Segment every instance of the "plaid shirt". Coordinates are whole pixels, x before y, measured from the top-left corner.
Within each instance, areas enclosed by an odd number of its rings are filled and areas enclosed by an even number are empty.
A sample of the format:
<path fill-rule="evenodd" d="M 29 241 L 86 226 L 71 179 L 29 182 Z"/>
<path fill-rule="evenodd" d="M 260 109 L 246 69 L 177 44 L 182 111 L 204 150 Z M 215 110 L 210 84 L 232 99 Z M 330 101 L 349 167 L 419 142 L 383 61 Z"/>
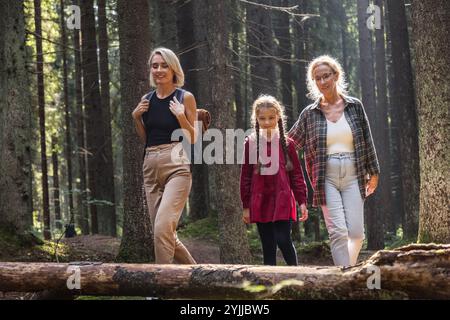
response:
<path fill-rule="evenodd" d="M 304 149 L 306 168 L 308 176 L 314 191 L 313 200 L 313 206 L 317 207 L 326 204 L 325 189 L 325 182 L 327 155 L 327 125 L 326 118 L 320 108 L 320 99 L 303 109 L 297 121 L 288 133 L 289 138 L 291 138 L 298 149 Z M 345 103 L 344 114 L 352 132 L 355 152 L 357 174 L 359 187 L 362 198 L 365 199 L 365 187 L 367 179 L 367 174 L 372 175 L 379 174 L 380 170 L 375 148 L 372 138 L 368 119 L 361 101 L 355 98 L 347 96 L 343 96 Z"/>

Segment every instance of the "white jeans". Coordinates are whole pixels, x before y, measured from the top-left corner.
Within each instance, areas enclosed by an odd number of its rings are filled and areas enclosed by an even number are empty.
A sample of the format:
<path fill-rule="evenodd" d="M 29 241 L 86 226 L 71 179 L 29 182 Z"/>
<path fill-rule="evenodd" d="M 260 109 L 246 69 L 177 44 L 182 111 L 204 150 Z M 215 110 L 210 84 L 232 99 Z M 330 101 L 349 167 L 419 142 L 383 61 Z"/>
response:
<path fill-rule="evenodd" d="M 363 213 L 364 201 L 361 196 L 358 185 L 354 154 L 350 153 L 328 155 L 326 171 L 325 187 L 326 205 L 322 207 L 325 223 L 329 234 L 331 250 L 334 264 L 338 266 L 348 266 L 355 265 L 364 240 L 364 215 Z"/>

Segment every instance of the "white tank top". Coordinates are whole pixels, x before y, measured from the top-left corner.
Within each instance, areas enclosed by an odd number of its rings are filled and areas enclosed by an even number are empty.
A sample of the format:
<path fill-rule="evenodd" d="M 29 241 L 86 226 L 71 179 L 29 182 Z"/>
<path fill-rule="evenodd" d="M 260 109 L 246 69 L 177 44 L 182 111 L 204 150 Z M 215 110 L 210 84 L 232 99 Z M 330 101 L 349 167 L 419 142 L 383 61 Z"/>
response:
<path fill-rule="evenodd" d="M 327 155 L 338 153 L 347 152 L 354 152 L 353 136 L 349 125 L 347 121 L 344 112 L 340 119 L 336 123 L 332 122 L 327 119 Z"/>

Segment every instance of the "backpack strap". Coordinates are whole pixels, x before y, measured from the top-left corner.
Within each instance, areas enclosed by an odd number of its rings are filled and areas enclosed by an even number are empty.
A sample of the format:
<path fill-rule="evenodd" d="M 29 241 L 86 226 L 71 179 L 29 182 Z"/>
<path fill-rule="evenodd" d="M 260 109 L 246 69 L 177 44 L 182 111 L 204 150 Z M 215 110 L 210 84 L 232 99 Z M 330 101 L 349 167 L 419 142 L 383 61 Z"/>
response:
<path fill-rule="evenodd" d="M 180 103 L 183 103 L 184 99 L 185 90 L 181 88 L 177 88 L 176 91 L 175 96 Z"/>
<path fill-rule="evenodd" d="M 154 94 L 155 94 L 156 90 L 153 90 L 151 91 L 146 95 L 144 97 L 146 100 L 150 101 Z"/>

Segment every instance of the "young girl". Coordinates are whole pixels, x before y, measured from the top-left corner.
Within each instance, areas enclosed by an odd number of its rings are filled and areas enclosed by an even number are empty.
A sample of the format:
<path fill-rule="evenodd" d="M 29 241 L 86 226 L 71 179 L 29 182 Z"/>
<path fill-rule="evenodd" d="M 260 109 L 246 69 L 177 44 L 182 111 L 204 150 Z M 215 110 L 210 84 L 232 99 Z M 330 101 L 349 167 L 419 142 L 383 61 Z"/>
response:
<path fill-rule="evenodd" d="M 276 265 L 276 254 L 277 246 L 279 247 L 287 264 L 292 265 L 298 265 L 296 251 L 291 238 L 291 223 L 297 219 L 295 200 L 300 205 L 301 213 L 300 221 L 305 221 L 309 215 L 306 206 L 307 192 L 306 185 L 298 157 L 293 144 L 290 140 L 285 138 L 284 125 L 284 110 L 281 104 L 274 97 L 267 95 L 262 95 L 253 103 L 252 120 L 255 132 L 246 138 L 244 149 L 244 162 L 241 169 L 240 188 L 241 199 L 243 206 L 243 219 L 245 223 L 256 223 L 261 240 L 265 265 Z M 263 161 L 265 155 L 270 161 Z"/>

